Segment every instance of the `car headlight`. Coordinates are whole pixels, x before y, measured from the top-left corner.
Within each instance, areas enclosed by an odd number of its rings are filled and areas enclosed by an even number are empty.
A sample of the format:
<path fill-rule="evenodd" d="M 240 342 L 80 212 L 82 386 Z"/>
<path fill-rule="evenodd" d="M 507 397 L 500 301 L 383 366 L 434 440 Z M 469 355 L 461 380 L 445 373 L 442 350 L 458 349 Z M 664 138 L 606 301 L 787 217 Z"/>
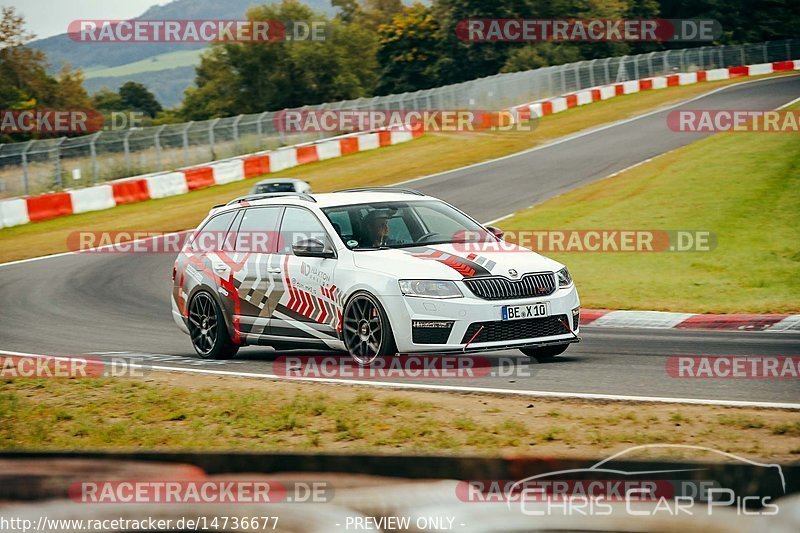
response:
<path fill-rule="evenodd" d="M 400 289 L 403 295 L 408 296 L 435 298 L 455 298 L 463 296 L 461 292 L 453 281 L 437 280 L 399 280 Z"/>
<path fill-rule="evenodd" d="M 573 281 L 566 267 L 556 273 L 558 281 L 559 288 L 563 287 L 567 287 L 571 285 Z"/>

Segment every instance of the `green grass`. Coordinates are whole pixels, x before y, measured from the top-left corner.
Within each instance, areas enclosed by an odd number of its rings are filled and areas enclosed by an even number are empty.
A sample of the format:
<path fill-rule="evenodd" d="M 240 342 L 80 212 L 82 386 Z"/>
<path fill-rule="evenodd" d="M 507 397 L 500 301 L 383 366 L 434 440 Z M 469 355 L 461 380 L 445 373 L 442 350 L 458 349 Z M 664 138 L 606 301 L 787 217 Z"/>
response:
<path fill-rule="evenodd" d="M 547 254 L 568 265 L 580 291 L 584 308 L 645 309 L 707 313 L 800 313 L 800 157 L 800 136 L 789 133 L 733 133 L 716 135 L 670 153 L 617 176 L 585 186 L 502 221 L 503 229 L 626 229 L 707 230 L 716 234 L 718 245 L 713 251 L 648 253 L 561 252 Z"/>
<path fill-rule="evenodd" d="M 172 52 L 161 54 L 145 59 L 118 66 L 110 67 L 103 67 L 101 66 L 89 68 L 84 71 L 86 79 L 105 77 L 123 77 L 141 73 L 157 71 L 187 66 L 193 66 L 199 64 L 200 60 L 200 56 L 204 50 L 188 50 Z"/>
<path fill-rule="evenodd" d="M 20 380 L 0 379 L 0 449 L 76 450 L 89 449 L 272 450 L 482 454 L 491 456 L 533 453 L 546 455 L 584 457 L 621 450 L 633 444 L 690 441 L 695 444 L 747 453 L 757 441 L 771 460 L 790 457 L 797 446 L 800 424 L 796 412 L 684 405 L 679 418 L 673 414 L 674 406 L 659 404 L 637 404 L 636 412 L 652 421 L 644 426 L 631 417 L 631 404 L 537 399 L 535 407 L 527 407 L 531 400 L 484 396 L 407 392 L 400 398 L 395 391 L 280 382 L 196 377 L 155 373 L 143 381 L 130 379 Z M 687 419 L 704 432 L 696 434 L 685 428 Z M 683 422 L 680 435 L 675 432 L 677 419 Z M 559 413 L 556 426 L 553 413 Z"/>

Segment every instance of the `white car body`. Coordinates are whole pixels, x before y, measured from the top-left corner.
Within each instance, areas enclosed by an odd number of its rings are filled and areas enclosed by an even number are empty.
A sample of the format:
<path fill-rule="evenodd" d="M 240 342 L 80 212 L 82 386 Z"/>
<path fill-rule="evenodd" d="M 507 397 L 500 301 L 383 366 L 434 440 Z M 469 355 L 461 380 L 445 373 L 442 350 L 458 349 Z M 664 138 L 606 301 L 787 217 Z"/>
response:
<path fill-rule="evenodd" d="M 214 296 L 222 309 L 233 342 L 237 345 L 253 344 L 346 350 L 342 335 L 342 314 L 351 296 L 363 290 L 378 300 L 388 318 L 398 353 L 446 353 L 562 344 L 579 341 L 579 298 L 574 282 L 561 288 L 555 273 L 564 268 L 562 264 L 523 248 L 470 251 L 458 244 L 419 245 L 412 248 L 357 250 L 349 249 L 323 210 L 330 207 L 360 204 L 441 200 L 420 194 L 364 191 L 331 193 L 308 196 L 292 194 L 237 202 L 214 210 L 198 228 L 203 228 L 208 220 L 223 213 L 259 207 L 298 208 L 309 211 L 316 217 L 326 233 L 336 257 L 305 257 L 287 253 L 191 252 L 189 245 L 175 262 L 172 312 L 175 322 L 184 332 L 189 333 L 188 308 L 193 295 L 197 290 L 206 290 Z M 488 299 L 477 296 L 467 285 L 475 280 L 485 283 L 517 283 L 528 273 L 540 273 L 544 280 L 554 279 L 555 289 L 546 295 L 517 298 Z M 526 321 L 502 320 L 502 307 L 544 303 L 551 317 L 548 328 L 516 330 Z M 402 294 L 399 280 L 449 280 L 456 284 L 462 296 L 449 298 L 411 296 Z M 420 331 L 431 329 L 445 330 L 450 322 L 449 333 Z M 476 335 L 477 323 L 490 324 Z"/>

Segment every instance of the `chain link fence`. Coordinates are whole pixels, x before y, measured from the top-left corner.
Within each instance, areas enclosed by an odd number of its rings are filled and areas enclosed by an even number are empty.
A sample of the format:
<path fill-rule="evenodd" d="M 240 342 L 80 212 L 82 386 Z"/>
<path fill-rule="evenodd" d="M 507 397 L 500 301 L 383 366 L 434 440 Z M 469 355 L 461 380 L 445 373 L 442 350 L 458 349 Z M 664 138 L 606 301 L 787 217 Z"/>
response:
<path fill-rule="evenodd" d="M 51 139 L 0 145 L 0 198 L 85 186 L 109 180 L 182 167 L 288 145 L 317 140 L 331 134 L 322 133 L 286 134 L 275 126 L 279 111 L 210 120 L 123 130 L 103 131 L 80 137 Z M 800 39 L 753 44 L 692 48 L 591 60 L 521 72 L 501 74 L 448 86 L 407 93 L 306 106 L 300 110 L 453 110 L 457 109 L 496 110 L 595 86 L 675 73 L 794 59 L 800 55 Z"/>

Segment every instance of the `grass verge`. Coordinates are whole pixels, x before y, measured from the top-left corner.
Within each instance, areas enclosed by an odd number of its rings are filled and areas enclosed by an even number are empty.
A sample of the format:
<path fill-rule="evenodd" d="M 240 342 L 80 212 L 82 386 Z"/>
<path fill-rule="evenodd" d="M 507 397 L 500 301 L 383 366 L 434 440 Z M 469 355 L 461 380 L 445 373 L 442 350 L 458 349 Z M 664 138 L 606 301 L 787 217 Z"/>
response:
<path fill-rule="evenodd" d="M 560 137 L 629 117 L 690 98 L 722 86 L 740 82 L 742 78 L 644 92 L 615 98 L 543 118 L 533 132 L 485 132 L 427 136 L 409 143 L 294 168 L 271 175 L 276 177 L 293 176 L 309 181 L 316 191 L 323 192 L 347 187 L 383 185 L 455 168 L 518 152 Z M 0 262 L 9 261 L 67 251 L 67 236 L 72 231 L 167 231 L 187 229 L 196 226 L 212 206 L 248 192 L 254 181 L 246 180 L 173 197 L 126 205 L 107 210 L 69 216 L 0 230 Z"/>
<path fill-rule="evenodd" d="M 621 229 L 706 230 L 716 234 L 717 248 L 704 252 L 628 253 L 563 252 L 546 254 L 568 265 L 581 291 L 582 305 L 589 308 L 644 309 L 706 313 L 800 313 L 800 256 L 797 232 L 800 227 L 800 137 L 791 133 L 729 133 L 716 135 L 677 150 L 609 179 L 590 184 L 522 212 L 502 222 L 503 229 Z"/>
<path fill-rule="evenodd" d="M 800 450 L 800 413 L 789 411 L 746 408 L 522 398 L 403 391 L 402 395 L 392 390 L 220 377 L 203 377 L 166 373 L 151 373 L 146 380 L 8 380 L 0 383 L 0 449 L 81 449 L 284 450 L 342 452 L 510 455 L 519 454 L 567 457 L 601 457 L 643 443 L 691 443 L 745 456 L 779 462 L 797 461 Z M 675 450 L 660 450 L 661 457 L 690 458 Z"/>

